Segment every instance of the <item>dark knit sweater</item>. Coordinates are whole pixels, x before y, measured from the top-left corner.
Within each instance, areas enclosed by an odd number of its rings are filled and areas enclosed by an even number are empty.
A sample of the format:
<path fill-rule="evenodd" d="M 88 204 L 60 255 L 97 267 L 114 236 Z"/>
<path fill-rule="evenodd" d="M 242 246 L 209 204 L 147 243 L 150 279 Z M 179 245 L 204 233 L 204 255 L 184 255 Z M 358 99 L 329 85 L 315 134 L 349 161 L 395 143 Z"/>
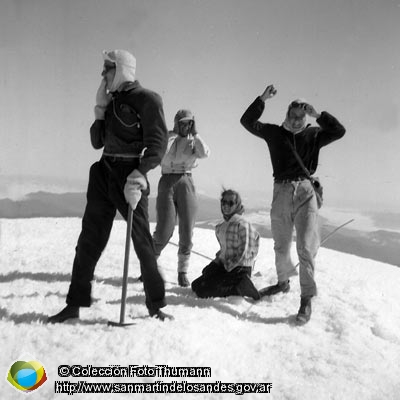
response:
<path fill-rule="evenodd" d="M 96 120 L 90 128 L 91 141 L 94 148 L 99 149 L 104 146 L 104 152 L 110 154 L 139 154 L 146 148 L 138 169 L 143 174 L 159 165 L 167 147 L 168 133 L 164 116 L 162 100 L 158 94 L 141 86 L 137 80 L 126 86 L 123 91 L 113 93 L 113 99 L 107 107 L 105 114 L 105 120 Z"/>
<path fill-rule="evenodd" d="M 288 140 L 292 143 L 306 166 L 312 175 L 316 171 L 317 167 L 320 148 L 342 137 L 345 133 L 345 129 L 341 123 L 334 117 L 325 111 L 321 113 L 320 117 L 316 120 L 319 126 L 307 126 L 304 130 L 299 133 L 295 134 L 278 125 L 266 123 L 262 123 L 258 121 L 264 111 L 265 105 L 264 101 L 258 96 L 255 101 L 250 105 L 241 118 L 240 123 L 251 133 L 265 140 L 268 144 L 273 170 L 273 177 L 277 180 L 292 179 L 302 176 L 306 176 L 292 152 L 289 145 Z"/>

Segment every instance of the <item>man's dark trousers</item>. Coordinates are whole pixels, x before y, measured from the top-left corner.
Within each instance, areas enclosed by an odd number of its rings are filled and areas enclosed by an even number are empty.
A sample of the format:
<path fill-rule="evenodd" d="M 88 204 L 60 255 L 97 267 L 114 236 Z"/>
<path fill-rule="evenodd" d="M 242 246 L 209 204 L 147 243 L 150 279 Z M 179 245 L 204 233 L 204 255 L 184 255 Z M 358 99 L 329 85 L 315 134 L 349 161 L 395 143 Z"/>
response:
<path fill-rule="evenodd" d="M 87 307 L 91 306 L 91 283 L 93 279 L 95 267 L 108 241 L 117 209 L 126 221 L 127 220 L 128 206 L 123 193 L 126 178 L 139 164 L 139 158 L 127 161 L 115 161 L 103 158 L 91 166 L 87 194 L 87 203 L 82 222 L 82 228 L 76 248 L 76 253 L 73 265 L 72 277 L 66 301 L 68 305 Z M 142 196 L 136 208 L 133 212 L 132 237 L 134 248 L 140 263 L 142 277 L 146 299 L 146 305 L 149 311 L 155 311 L 166 305 L 165 298 L 165 289 L 164 282 L 158 270 L 154 250 L 152 237 L 149 230 L 148 209 L 148 202 L 149 188 L 142 192 Z"/>

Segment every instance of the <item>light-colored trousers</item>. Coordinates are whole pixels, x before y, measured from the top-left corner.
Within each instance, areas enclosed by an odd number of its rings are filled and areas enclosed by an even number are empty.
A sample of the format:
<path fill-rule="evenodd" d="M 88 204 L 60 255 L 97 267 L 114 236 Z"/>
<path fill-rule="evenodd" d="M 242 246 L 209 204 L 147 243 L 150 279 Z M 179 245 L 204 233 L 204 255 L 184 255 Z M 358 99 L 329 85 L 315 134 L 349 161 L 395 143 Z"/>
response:
<path fill-rule="evenodd" d="M 317 294 L 317 289 L 314 277 L 315 267 L 315 259 L 320 243 L 318 219 L 318 210 L 316 198 L 313 187 L 308 179 L 303 181 L 284 183 L 274 183 L 273 199 L 270 213 L 271 219 L 271 229 L 274 242 L 275 260 L 276 269 L 279 282 L 285 281 L 291 276 L 296 274 L 290 254 L 293 232 L 294 228 L 296 233 L 296 247 L 300 265 L 299 272 L 301 296 L 313 296 Z"/>
<path fill-rule="evenodd" d="M 159 256 L 164 248 L 168 243 L 173 233 L 177 219 L 178 217 L 179 231 L 178 258 L 178 272 L 187 272 L 189 264 L 189 260 L 191 252 L 193 231 L 197 210 L 197 198 L 192 176 L 187 174 L 164 174 L 160 179 L 158 187 L 158 192 L 156 204 L 157 222 L 153 238 L 156 258 Z"/>

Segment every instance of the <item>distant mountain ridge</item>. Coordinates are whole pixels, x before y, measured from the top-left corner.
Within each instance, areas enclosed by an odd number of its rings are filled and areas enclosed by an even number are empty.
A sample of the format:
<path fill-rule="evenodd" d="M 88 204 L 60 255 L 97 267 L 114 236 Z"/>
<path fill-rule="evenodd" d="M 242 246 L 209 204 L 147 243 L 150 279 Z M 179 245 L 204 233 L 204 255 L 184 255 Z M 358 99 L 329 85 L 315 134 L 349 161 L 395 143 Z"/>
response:
<path fill-rule="evenodd" d="M 59 194 L 40 191 L 28 195 L 20 200 L 0 199 L 0 218 L 70 217 L 82 217 L 86 204 L 86 194 L 81 192 Z M 370 232 L 351 229 L 351 224 L 332 236 L 323 246 L 335 250 L 395 265 L 400 267 L 400 234 L 381 229 Z M 204 228 L 213 229 L 213 222 L 221 219 L 219 200 L 198 194 L 199 206 L 196 225 Z M 265 224 L 259 221 L 253 222 L 261 236 L 268 238 L 272 237 L 267 215 L 267 219 Z M 321 217 L 321 237 L 323 238 L 336 227 L 325 218 Z M 149 216 L 150 222 L 156 222 L 155 197 L 149 197 Z M 259 210 L 245 210 L 250 217 L 257 214 Z M 117 219 L 122 217 L 117 213 Z"/>
<path fill-rule="evenodd" d="M 38 191 L 40 192 L 30 193 L 20 200 L 0 199 L 0 218 L 21 218 L 44 217 L 82 217 L 86 203 L 86 197 L 85 193 L 65 193 L 61 194 Z"/>
<path fill-rule="evenodd" d="M 20 200 L 0 199 L 0 218 L 22 218 L 45 217 L 82 217 L 86 206 L 86 194 L 82 192 L 66 193 L 61 194 L 39 191 L 40 192 L 30 193 Z M 198 195 L 199 201 L 198 220 L 207 220 L 220 217 L 219 201 L 202 195 Z M 156 217 L 155 204 L 157 200 L 153 197 L 149 197 L 149 216 L 150 222 L 156 222 Z M 116 218 L 122 218 L 118 214 Z"/>

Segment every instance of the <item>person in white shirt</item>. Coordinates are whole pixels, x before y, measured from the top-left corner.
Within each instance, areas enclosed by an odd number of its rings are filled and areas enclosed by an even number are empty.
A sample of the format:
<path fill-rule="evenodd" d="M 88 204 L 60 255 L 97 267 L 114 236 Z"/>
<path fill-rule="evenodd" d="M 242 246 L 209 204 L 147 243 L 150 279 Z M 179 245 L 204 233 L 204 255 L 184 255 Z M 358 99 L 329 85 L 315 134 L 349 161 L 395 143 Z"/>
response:
<path fill-rule="evenodd" d="M 179 225 L 178 268 L 178 282 L 180 286 L 186 287 L 190 285 L 187 274 L 192 246 L 192 238 L 198 205 L 195 187 L 191 171 L 197 164 L 198 159 L 208 157 L 210 153 L 209 148 L 197 132 L 193 113 L 189 110 L 183 109 L 178 111 L 174 119 L 174 128 L 169 134 L 167 150 L 161 162 L 162 174 L 158 186 L 158 192 L 156 204 L 157 218 L 156 227 L 153 236 L 156 257 L 160 256 L 161 252 L 168 243 L 174 231 L 176 221 L 178 217 Z"/>

